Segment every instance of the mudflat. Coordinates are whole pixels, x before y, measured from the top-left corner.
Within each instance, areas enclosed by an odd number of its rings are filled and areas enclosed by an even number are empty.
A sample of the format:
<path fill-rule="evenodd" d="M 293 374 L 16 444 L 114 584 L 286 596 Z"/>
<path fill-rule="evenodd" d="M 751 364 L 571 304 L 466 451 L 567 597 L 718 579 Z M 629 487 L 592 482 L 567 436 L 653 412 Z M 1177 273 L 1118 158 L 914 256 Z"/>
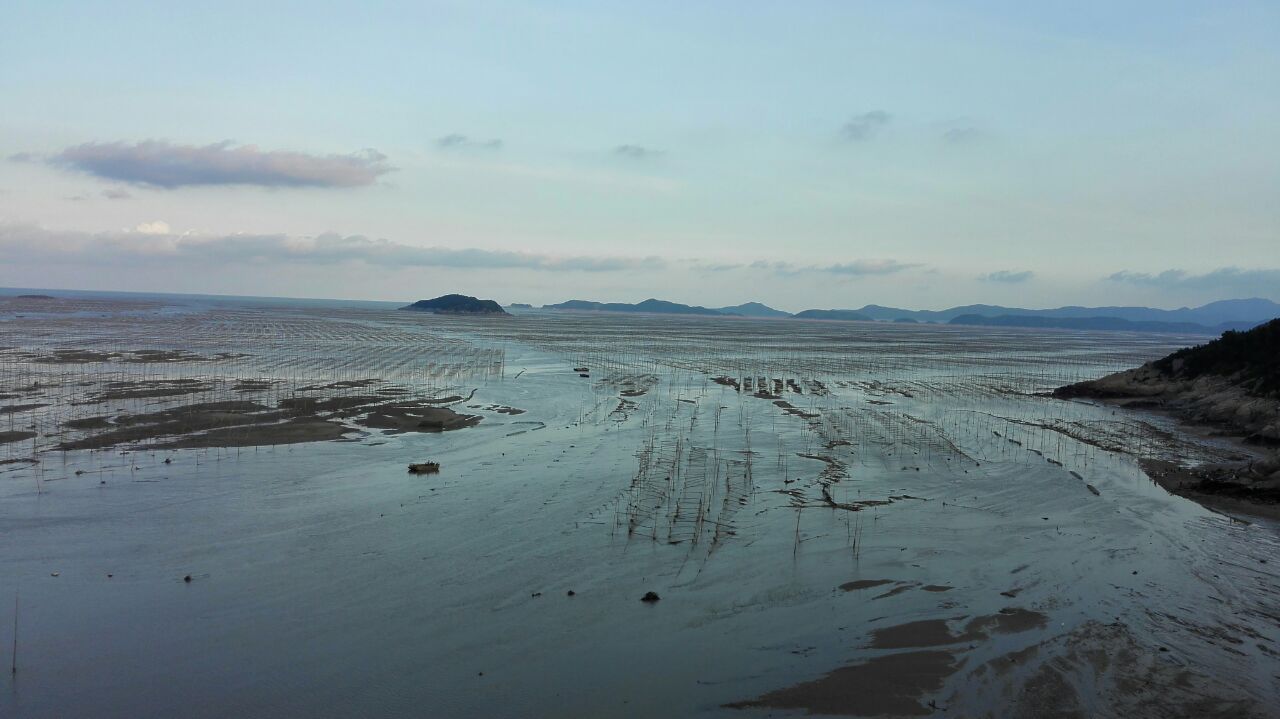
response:
<path fill-rule="evenodd" d="M 687 318 L 529 313 L 499 318 L 233 302 L 199 307 L 178 296 L 86 306 L 42 299 L 38 317 L 3 315 L 0 394 L 13 411 L 1 415 L 0 574 L 15 594 L 0 602 L 0 646 L 16 647 L 17 672 L 1 679 L 0 714 L 26 717 L 296 715 L 767 716 L 786 711 L 849 716 L 1268 716 L 1276 695 L 1280 532 L 1265 517 L 1243 522 L 1172 494 L 1147 476 L 1150 460 L 1205 467 L 1236 462 L 1251 448 L 1186 428 L 1170 415 L 1048 396 L 1054 388 L 1140 366 L 1193 341 L 1189 338 L 882 324 L 778 323 Z M 439 472 L 411 475 L 404 468 L 427 461 Z"/>

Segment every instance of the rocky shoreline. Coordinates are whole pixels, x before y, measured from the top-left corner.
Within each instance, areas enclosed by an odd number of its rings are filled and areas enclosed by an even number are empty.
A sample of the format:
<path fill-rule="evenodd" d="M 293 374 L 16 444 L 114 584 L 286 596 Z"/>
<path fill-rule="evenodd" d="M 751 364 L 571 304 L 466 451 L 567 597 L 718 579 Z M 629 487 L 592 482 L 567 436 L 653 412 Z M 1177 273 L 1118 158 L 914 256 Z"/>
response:
<path fill-rule="evenodd" d="M 1125 408 L 1166 412 L 1187 424 L 1209 429 L 1214 436 L 1237 440 L 1255 456 L 1245 461 L 1209 465 L 1189 466 L 1155 458 L 1138 459 L 1146 474 L 1169 491 L 1212 506 L 1280 517 L 1280 394 L 1274 390 L 1276 365 L 1275 344 L 1280 332 L 1280 320 L 1275 320 L 1247 333 L 1230 333 L 1204 346 L 1186 349 L 1142 366 L 1103 377 L 1058 388 L 1052 395 L 1064 399 L 1088 398 L 1102 400 Z"/>

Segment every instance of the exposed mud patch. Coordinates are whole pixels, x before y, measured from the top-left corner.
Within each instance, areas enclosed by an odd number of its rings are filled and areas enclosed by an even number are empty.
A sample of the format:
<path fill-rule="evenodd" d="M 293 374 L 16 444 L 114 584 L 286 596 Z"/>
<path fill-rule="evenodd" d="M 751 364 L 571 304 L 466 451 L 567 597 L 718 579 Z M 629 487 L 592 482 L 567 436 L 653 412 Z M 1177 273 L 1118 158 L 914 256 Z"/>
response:
<path fill-rule="evenodd" d="M 857 580 L 841 584 L 839 588 L 845 591 L 855 591 L 893 583 L 894 580 L 886 579 L 879 579 L 877 580 Z"/>
<path fill-rule="evenodd" d="M 37 433 L 33 431 L 0 431 L 0 444 L 5 444 L 17 442 L 35 437 Z"/>
<path fill-rule="evenodd" d="M 261 446 L 335 440 L 355 430 L 343 422 L 352 422 L 363 427 L 398 432 L 441 432 L 473 426 L 481 421 L 479 416 L 459 414 L 450 409 L 419 401 L 394 401 L 385 396 L 358 395 L 333 397 L 292 397 L 281 400 L 275 408 L 254 401 L 236 400 L 192 404 L 149 413 L 104 415 L 80 418 L 63 422 L 64 430 L 89 434 L 66 439 L 53 448 L 64 451 L 94 449 L 140 444 L 164 449 Z"/>
<path fill-rule="evenodd" d="M 812 714 L 863 716 L 887 715 L 906 716 L 926 716 L 934 713 L 933 709 L 921 703 L 922 698 L 941 689 L 946 679 L 957 671 L 959 666 L 954 655 L 948 652 L 935 650 L 892 654 L 874 658 L 865 662 L 838 669 L 819 679 L 767 693 L 753 700 L 726 704 L 730 708 L 753 708 L 800 709 Z"/>
<path fill-rule="evenodd" d="M 40 403 L 29 403 L 27 404 L 20 404 L 0 406 L 0 414 L 12 414 L 29 411 L 49 406 L 48 404 Z"/>
<path fill-rule="evenodd" d="M 481 416 L 459 414 L 448 408 L 427 406 L 393 404 L 380 406 L 370 411 L 367 417 L 357 422 L 365 427 L 400 432 L 441 432 L 474 426 L 480 422 Z"/>
<path fill-rule="evenodd" d="M 254 425 L 249 428 L 239 427 L 229 427 L 154 445 L 157 449 L 223 448 L 280 445 L 337 440 L 353 430 L 335 422 L 311 418 L 302 418 L 275 424 Z"/>

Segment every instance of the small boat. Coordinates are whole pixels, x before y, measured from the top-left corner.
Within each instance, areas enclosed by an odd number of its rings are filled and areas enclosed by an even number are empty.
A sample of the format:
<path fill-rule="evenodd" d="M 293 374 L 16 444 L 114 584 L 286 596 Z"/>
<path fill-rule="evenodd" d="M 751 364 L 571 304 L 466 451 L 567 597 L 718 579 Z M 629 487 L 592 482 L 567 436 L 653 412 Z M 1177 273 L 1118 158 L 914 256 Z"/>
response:
<path fill-rule="evenodd" d="M 440 472 L 440 464 L 437 462 L 424 462 L 422 463 L 414 463 L 408 465 L 408 472 L 412 474 L 431 474 Z"/>

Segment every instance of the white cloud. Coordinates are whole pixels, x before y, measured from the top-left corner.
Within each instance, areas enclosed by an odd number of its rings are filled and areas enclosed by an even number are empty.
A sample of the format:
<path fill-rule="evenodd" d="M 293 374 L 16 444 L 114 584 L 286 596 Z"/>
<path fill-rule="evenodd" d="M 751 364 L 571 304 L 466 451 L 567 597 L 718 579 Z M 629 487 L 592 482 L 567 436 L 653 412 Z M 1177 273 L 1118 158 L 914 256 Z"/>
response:
<path fill-rule="evenodd" d="M 606 272 L 662 270 L 668 263 L 658 257 L 561 256 L 538 253 L 500 251 L 471 248 L 425 247 L 356 235 L 323 234 L 316 236 L 294 236 L 279 234 L 175 235 L 163 220 L 138 225 L 135 231 L 94 233 L 50 230 L 34 225 L 0 224 L 0 255 L 16 261 L 103 264 L 140 261 L 196 264 L 206 269 L 248 264 L 277 264 L 283 268 L 291 264 L 332 265 L 358 263 L 387 268 L 432 267 L 500 269 L 504 268 L 565 272 Z"/>
<path fill-rule="evenodd" d="M 165 141 L 148 140 L 136 143 L 87 143 L 67 148 L 46 161 L 55 166 L 76 170 L 104 179 L 166 189 L 206 185 L 253 185 L 269 187 L 353 187 L 373 184 L 378 177 L 393 170 L 386 162 L 386 156 L 370 148 L 346 155 L 315 155 L 290 151 L 264 151 L 253 145 L 234 146 L 230 140 L 203 146 L 173 144 Z"/>
<path fill-rule="evenodd" d="M 865 141 L 870 139 L 889 123 L 891 116 L 883 110 L 875 110 L 852 117 L 843 127 L 841 132 L 848 141 Z"/>
<path fill-rule="evenodd" d="M 145 222 L 140 224 L 136 227 L 136 231 L 143 234 L 152 235 L 165 235 L 170 234 L 170 226 L 165 222 L 161 220 L 157 220 L 152 222 Z"/>

